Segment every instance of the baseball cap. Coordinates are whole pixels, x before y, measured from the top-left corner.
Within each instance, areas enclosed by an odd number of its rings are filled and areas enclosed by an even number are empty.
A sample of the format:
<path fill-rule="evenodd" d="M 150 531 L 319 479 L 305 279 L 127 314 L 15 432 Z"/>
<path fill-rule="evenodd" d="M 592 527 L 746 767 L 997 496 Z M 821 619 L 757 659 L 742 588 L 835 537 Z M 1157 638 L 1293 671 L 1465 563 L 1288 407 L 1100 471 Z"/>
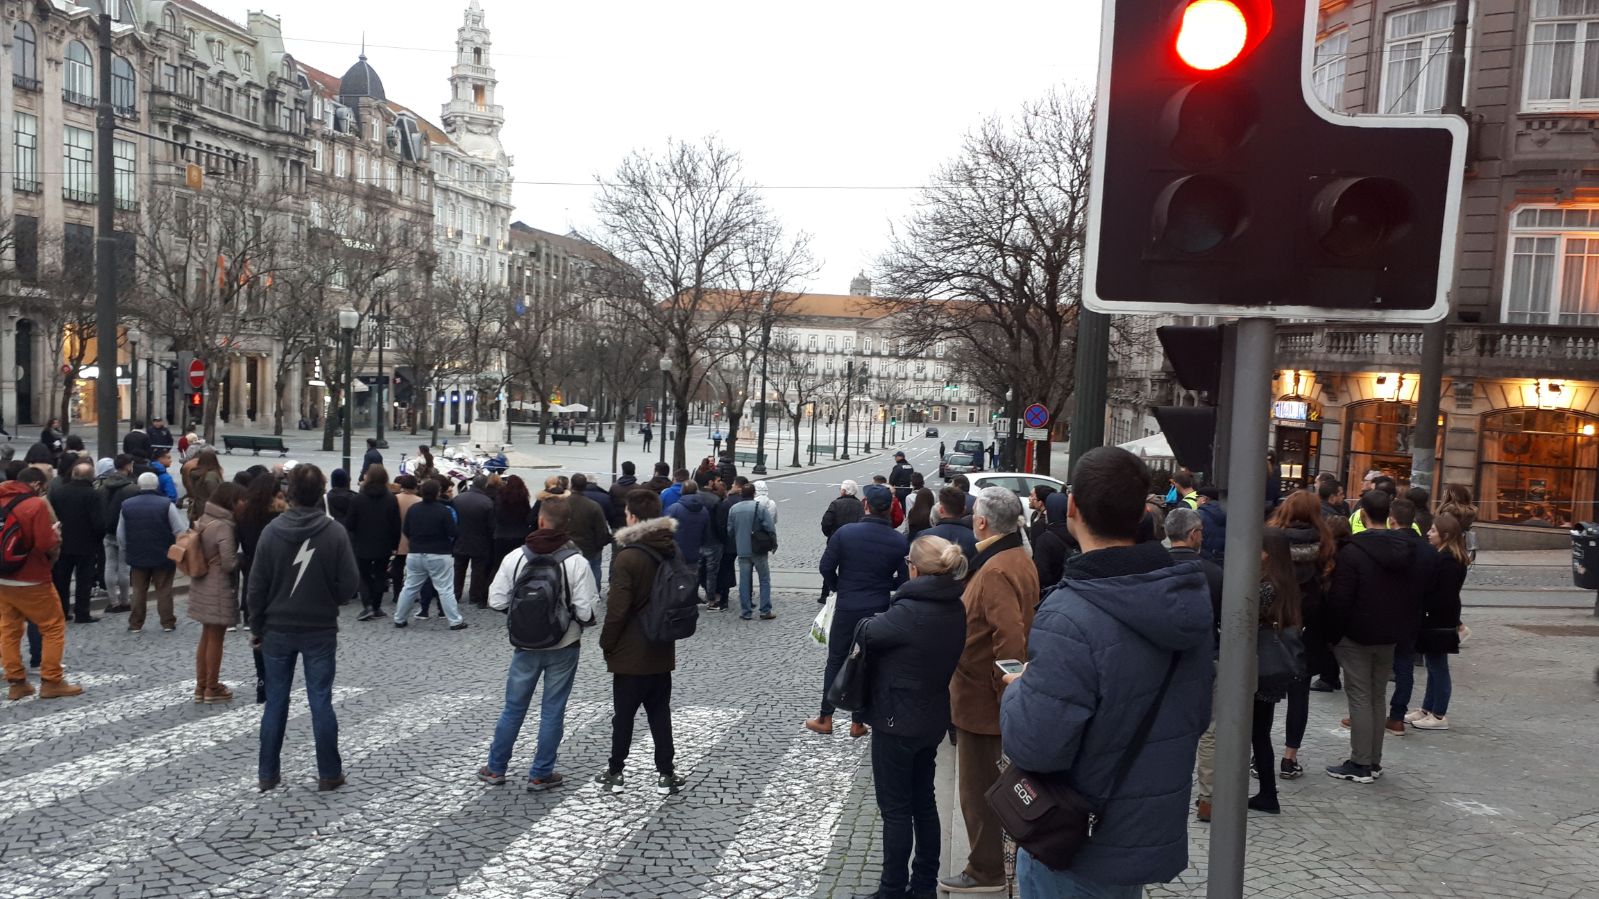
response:
<path fill-rule="evenodd" d="M 882 512 L 890 509 L 893 499 L 893 494 L 888 488 L 881 485 L 874 484 L 866 486 L 863 490 L 864 498 L 874 511 Z"/>

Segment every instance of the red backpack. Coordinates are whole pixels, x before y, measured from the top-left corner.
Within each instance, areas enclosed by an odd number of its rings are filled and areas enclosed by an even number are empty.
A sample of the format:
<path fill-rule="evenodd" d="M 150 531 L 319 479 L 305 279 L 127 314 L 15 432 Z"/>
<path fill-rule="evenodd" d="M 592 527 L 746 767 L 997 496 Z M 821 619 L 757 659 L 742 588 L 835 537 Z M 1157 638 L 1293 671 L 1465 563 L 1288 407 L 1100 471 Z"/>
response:
<path fill-rule="evenodd" d="M 15 497 L 0 510 L 0 576 L 15 574 L 26 564 L 33 549 L 32 543 L 16 510 L 25 500 L 37 498 L 32 492 Z"/>

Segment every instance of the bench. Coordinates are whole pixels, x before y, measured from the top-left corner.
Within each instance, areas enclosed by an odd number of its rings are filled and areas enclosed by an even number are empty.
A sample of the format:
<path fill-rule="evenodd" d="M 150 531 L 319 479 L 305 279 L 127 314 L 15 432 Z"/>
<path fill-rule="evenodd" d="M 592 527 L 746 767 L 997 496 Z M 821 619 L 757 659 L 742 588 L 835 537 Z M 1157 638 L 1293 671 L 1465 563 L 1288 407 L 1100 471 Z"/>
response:
<path fill-rule="evenodd" d="M 288 454 L 288 448 L 281 437 L 273 436 L 231 435 L 223 435 L 224 453 L 231 454 L 234 449 L 245 450 L 251 450 L 253 454 L 258 456 L 262 450 L 277 452 L 282 458 Z"/>
<path fill-rule="evenodd" d="M 819 454 L 829 454 L 835 452 L 837 446 L 833 445 L 828 445 L 810 444 L 807 452 Z"/>
<path fill-rule="evenodd" d="M 756 453 L 752 452 L 735 452 L 734 457 L 735 461 L 745 463 L 764 465 L 764 454 L 761 454 L 758 458 Z"/>
<path fill-rule="evenodd" d="M 590 442 L 588 436 L 584 434 L 560 433 L 549 434 L 552 443 L 581 443 L 586 445 Z"/>

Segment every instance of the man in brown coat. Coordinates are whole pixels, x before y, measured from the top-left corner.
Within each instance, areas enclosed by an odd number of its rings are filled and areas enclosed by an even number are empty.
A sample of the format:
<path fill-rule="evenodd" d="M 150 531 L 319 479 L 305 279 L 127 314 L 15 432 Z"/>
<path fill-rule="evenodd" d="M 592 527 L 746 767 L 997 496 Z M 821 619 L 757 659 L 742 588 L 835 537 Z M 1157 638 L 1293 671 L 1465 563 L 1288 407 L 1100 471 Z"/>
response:
<path fill-rule="evenodd" d="M 963 872 L 939 880 L 942 888 L 952 893 L 1000 892 L 1006 886 L 1001 827 L 984 796 L 999 775 L 997 764 L 1001 756 L 1000 700 L 1005 688 L 996 660 L 1026 660 L 1026 640 L 1040 592 L 1036 569 L 1023 546 L 1020 524 L 1022 510 L 1019 498 L 1007 488 L 989 487 L 978 493 L 972 517 L 977 553 L 962 599 L 967 611 L 966 646 L 950 686 L 953 723 L 956 731 L 959 800 L 970 843 L 968 862 Z"/>
<path fill-rule="evenodd" d="M 635 488 L 625 496 L 625 526 L 616 532 L 605 618 L 599 642 L 609 671 L 613 674 L 613 701 L 614 709 L 612 747 L 607 769 L 594 778 L 606 792 L 620 793 L 624 787 L 623 770 L 633 737 L 635 717 L 641 705 L 645 710 L 654 746 L 654 759 L 658 774 L 656 791 L 664 796 L 680 792 L 686 780 L 675 772 L 670 705 L 676 645 L 653 643 L 646 638 L 640 616 L 649 602 L 660 561 L 676 556 L 675 519 L 662 517 L 659 495 L 646 488 Z"/>

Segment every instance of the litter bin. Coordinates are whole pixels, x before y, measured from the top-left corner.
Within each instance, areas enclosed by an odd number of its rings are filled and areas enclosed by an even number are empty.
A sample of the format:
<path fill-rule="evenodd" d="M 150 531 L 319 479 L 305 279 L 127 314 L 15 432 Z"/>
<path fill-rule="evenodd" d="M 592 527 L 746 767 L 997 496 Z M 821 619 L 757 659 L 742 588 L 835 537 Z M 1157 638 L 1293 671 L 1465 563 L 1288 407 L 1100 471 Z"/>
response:
<path fill-rule="evenodd" d="M 1572 530 L 1572 573 L 1575 586 L 1582 589 L 1599 590 L 1599 524 L 1589 522 L 1585 522 Z"/>

